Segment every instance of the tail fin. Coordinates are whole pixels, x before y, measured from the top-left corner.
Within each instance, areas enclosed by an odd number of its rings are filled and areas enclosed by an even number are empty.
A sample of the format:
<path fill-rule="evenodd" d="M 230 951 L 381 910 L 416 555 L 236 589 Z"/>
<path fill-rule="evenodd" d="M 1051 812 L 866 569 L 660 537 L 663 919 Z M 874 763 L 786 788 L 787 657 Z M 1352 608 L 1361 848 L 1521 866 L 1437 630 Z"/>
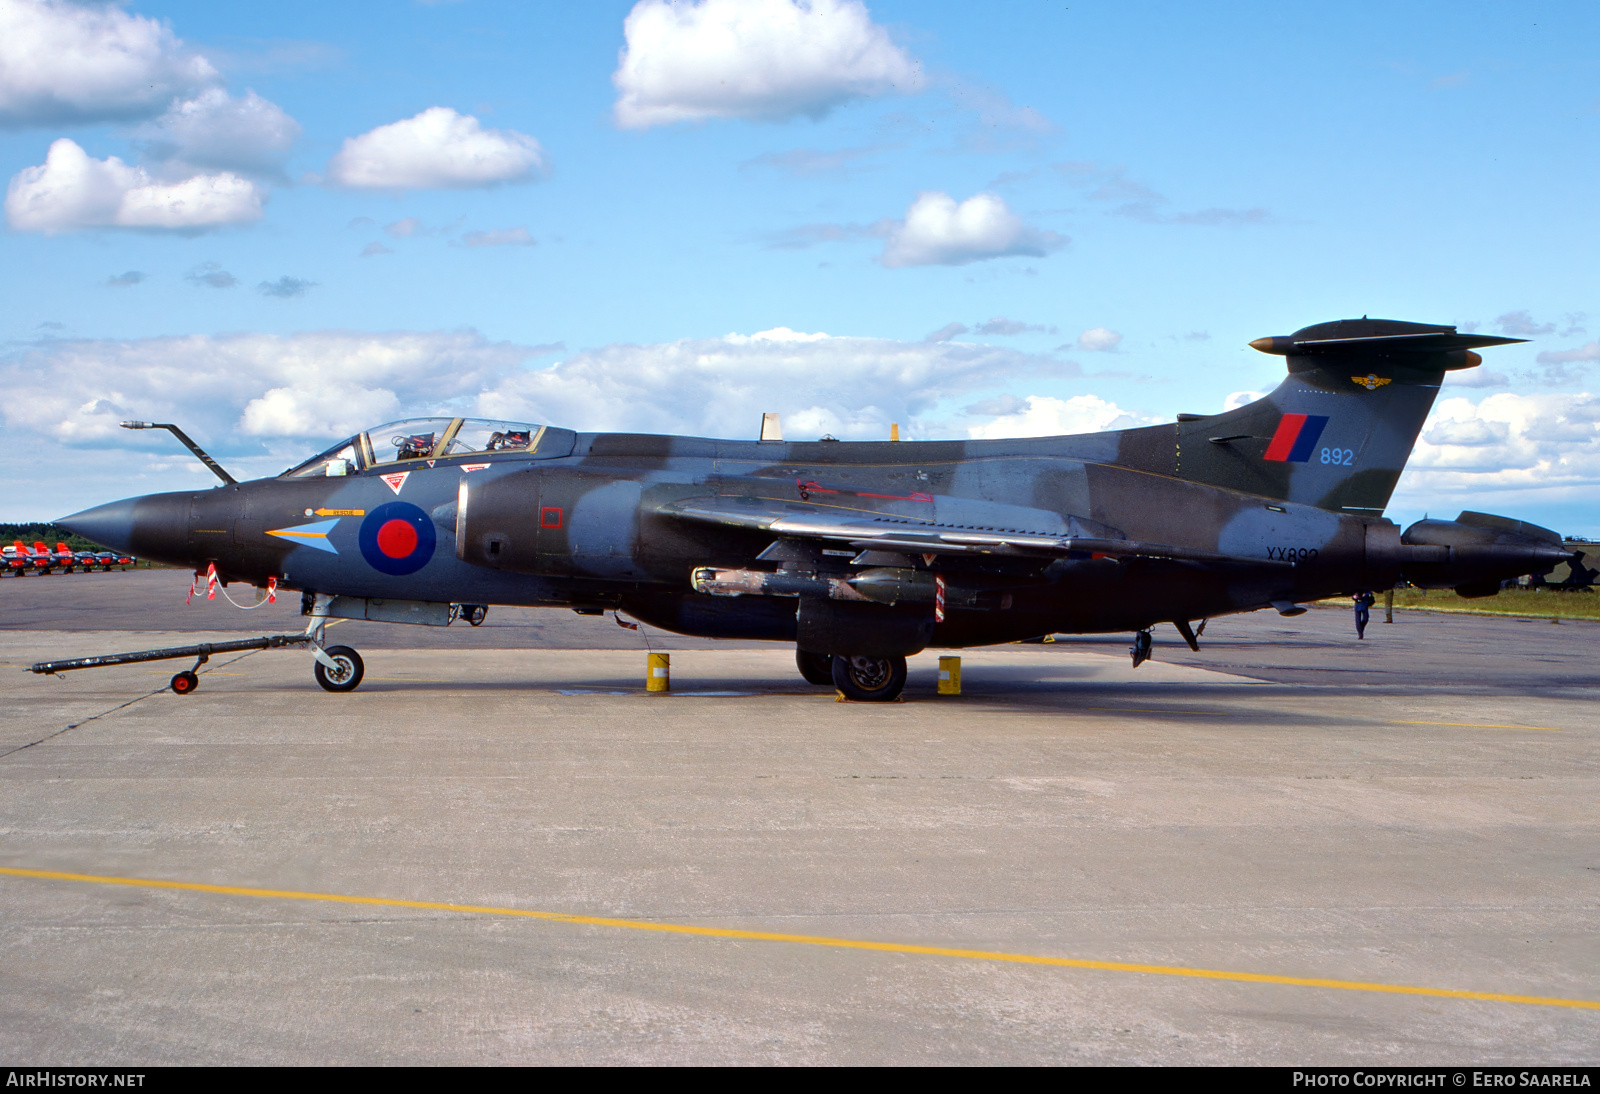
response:
<path fill-rule="evenodd" d="M 1289 375 L 1268 397 L 1218 415 L 1181 415 L 1176 425 L 1130 430 L 1123 434 L 1117 463 L 1263 496 L 1330 509 L 1380 514 L 1385 508 L 1447 371 L 1476 367 L 1482 360 L 1472 349 L 1525 340 L 1459 333 L 1453 327 L 1361 318 L 1313 325 L 1285 337 L 1262 338 L 1250 343 L 1257 350 L 1286 357 Z"/>

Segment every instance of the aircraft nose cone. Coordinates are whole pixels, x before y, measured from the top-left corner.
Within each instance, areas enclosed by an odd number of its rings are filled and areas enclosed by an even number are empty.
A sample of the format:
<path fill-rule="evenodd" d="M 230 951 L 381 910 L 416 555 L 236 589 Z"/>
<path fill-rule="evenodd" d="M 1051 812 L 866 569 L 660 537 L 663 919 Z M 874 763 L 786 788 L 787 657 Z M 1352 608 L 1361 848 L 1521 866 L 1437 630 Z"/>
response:
<path fill-rule="evenodd" d="M 85 510 L 60 519 L 57 523 L 98 544 L 144 558 L 180 565 L 188 563 L 189 520 L 192 495 L 188 493 L 170 493 L 126 499 Z"/>
<path fill-rule="evenodd" d="M 56 523 L 81 536 L 103 546 L 122 551 L 131 551 L 131 543 L 134 527 L 134 509 L 138 499 L 127 499 L 102 505 L 58 519 Z"/>

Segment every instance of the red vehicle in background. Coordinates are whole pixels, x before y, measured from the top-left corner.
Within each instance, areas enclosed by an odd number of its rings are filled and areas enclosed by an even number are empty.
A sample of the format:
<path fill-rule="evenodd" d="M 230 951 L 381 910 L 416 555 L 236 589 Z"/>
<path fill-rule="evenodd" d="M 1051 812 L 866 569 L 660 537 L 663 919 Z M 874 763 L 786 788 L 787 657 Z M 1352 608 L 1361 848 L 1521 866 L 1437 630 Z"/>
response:
<path fill-rule="evenodd" d="M 29 564 L 25 555 L 18 550 L 19 545 L 8 545 L 0 549 L 0 556 L 4 562 L 4 567 L 0 574 L 22 576 L 28 571 Z"/>

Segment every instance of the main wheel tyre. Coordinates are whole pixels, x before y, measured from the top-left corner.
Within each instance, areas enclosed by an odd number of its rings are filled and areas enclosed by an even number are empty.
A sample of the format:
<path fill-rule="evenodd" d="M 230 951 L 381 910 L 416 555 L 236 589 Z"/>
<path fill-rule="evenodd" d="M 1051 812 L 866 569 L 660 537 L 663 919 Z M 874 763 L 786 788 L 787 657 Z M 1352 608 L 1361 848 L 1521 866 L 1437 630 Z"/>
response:
<path fill-rule="evenodd" d="M 328 692 L 352 692 L 362 681 L 364 674 L 364 665 L 361 658 L 354 649 L 344 646 L 327 647 L 323 652 L 339 665 L 337 669 L 330 669 L 319 660 L 314 662 L 313 671 L 317 683 Z"/>
<path fill-rule="evenodd" d="M 169 682 L 170 689 L 176 694 L 183 695 L 192 693 L 198 686 L 198 677 L 193 671 L 185 670 L 174 675 Z"/>
<path fill-rule="evenodd" d="M 834 685 L 847 699 L 855 701 L 890 701 L 898 697 L 904 686 L 907 674 L 905 657 L 871 657 L 838 655 L 832 658 L 831 674 Z"/>
<path fill-rule="evenodd" d="M 796 653 L 796 661 L 800 674 L 807 683 L 819 686 L 832 686 L 834 682 L 832 665 L 833 659 L 831 655 L 815 653 L 797 648 Z"/>

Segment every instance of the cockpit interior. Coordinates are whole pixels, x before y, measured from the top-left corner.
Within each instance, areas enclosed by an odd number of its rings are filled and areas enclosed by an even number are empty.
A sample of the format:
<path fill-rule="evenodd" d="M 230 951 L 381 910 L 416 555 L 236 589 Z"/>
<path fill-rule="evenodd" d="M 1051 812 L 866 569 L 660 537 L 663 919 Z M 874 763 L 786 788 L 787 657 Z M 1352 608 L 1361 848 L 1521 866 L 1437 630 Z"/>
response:
<path fill-rule="evenodd" d="M 372 428 L 346 439 L 284 473 L 285 478 L 344 476 L 375 468 L 392 467 L 409 461 L 442 459 L 480 454 L 489 455 L 504 453 L 539 454 L 540 445 L 550 431 L 546 427 L 527 423 L 483 419 L 434 417 L 401 420 Z"/>

